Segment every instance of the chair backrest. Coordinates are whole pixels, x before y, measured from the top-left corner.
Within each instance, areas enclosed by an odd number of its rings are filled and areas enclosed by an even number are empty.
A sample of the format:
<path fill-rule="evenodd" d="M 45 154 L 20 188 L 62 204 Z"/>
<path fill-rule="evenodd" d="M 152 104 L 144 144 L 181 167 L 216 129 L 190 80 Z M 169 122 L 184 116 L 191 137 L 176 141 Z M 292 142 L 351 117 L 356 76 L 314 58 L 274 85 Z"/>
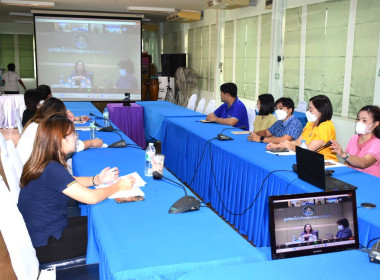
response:
<path fill-rule="evenodd" d="M 23 126 L 22 123 L 21 118 L 17 110 L 14 111 L 15 122 L 17 126 L 20 136 L 21 135 L 23 130 Z"/>
<path fill-rule="evenodd" d="M 0 177 L 0 214 L 0 230 L 9 253 L 13 269 L 18 279 L 34 280 L 38 278 L 39 268 L 39 263 L 27 229 L 23 218 L 15 202 L 12 198 L 12 195 L 7 188 L 1 176 Z"/>
<path fill-rule="evenodd" d="M 12 158 L 8 150 L 2 150 L 1 153 L 1 160 L 6 178 L 8 183 L 9 188 L 13 197 L 13 201 L 17 204 L 20 190 L 19 182 L 20 184 L 20 178 L 17 174 L 16 168 L 15 167 L 12 161 Z"/>
<path fill-rule="evenodd" d="M 201 98 L 199 102 L 195 111 L 198 112 L 203 113 L 205 105 L 205 98 Z"/>
<path fill-rule="evenodd" d="M 187 107 L 188 109 L 193 110 L 195 109 L 195 105 L 197 100 L 197 94 L 192 94 L 189 100 Z"/>
<path fill-rule="evenodd" d="M 7 143 L 8 153 L 12 162 L 13 165 L 16 171 L 18 178 L 21 178 L 21 176 L 23 168 L 23 164 L 21 159 L 16 149 L 12 140 L 8 140 Z"/>
<path fill-rule="evenodd" d="M 3 152 L 1 151 L 7 152 L 7 145 L 6 140 L 2 134 L 1 132 L 0 135 L 0 151 Z"/>
<path fill-rule="evenodd" d="M 297 107 L 296 106 L 295 111 L 305 113 L 307 108 L 307 106 L 306 101 L 299 101 L 299 103 Z"/>
<path fill-rule="evenodd" d="M 247 110 L 249 126 L 249 132 L 253 132 L 254 128 L 254 125 L 253 125 L 256 115 L 255 110 L 252 108 L 248 108 Z"/>
<path fill-rule="evenodd" d="M 215 107 L 216 103 L 214 99 L 211 99 L 208 104 L 205 110 L 204 109 L 204 114 L 209 115 L 207 114 L 211 114 L 210 113 L 215 111 Z"/>

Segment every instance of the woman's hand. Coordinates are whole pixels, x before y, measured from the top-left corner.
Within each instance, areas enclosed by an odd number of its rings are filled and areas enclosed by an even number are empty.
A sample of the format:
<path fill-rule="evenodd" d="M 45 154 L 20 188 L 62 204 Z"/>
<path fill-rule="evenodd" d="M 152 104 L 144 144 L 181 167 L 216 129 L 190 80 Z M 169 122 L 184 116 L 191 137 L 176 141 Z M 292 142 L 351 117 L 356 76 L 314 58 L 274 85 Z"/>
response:
<path fill-rule="evenodd" d="M 260 142 L 260 136 L 259 136 L 255 133 L 254 132 L 252 133 L 247 137 L 249 141 L 258 142 Z"/>
<path fill-rule="evenodd" d="M 117 184 L 119 186 L 120 190 L 128 190 L 132 188 L 135 182 L 135 178 L 132 176 L 128 176 L 125 178 L 123 178 L 118 181 Z"/>
<path fill-rule="evenodd" d="M 108 168 L 103 169 L 98 176 L 99 183 L 97 184 L 103 184 L 112 182 L 118 179 L 119 175 L 119 171 L 117 167 L 115 167 L 110 169 L 110 167 L 106 167 Z"/>
<path fill-rule="evenodd" d="M 269 143 L 266 147 L 267 150 L 277 149 L 280 148 L 284 148 L 284 146 L 280 144 Z"/>
<path fill-rule="evenodd" d="M 93 140 L 89 140 L 91 144 L 89 145 L 92 147 L 97 148 L 102 147 L 103 143 L 102 139 L 91 139 Z"/>
<path fill-rule="evenodd" d="M 66 113 L 67 117 L 70 121 L 74 122 L 74 120 L 75 118 L 73 113 L 69 110 L 67 110 Z"/>
<path fill-rule="evenodd" d="M 330 147 L 332 152 L 334 152 L 340 157 L 342 157 L 343 153 L 344 153 L 341 146 L 337 141 L 333 140 L 331 140 L 332 143 Z"/>
<path fill-rule="evenodd" d="M 81 116 L 80 119 L 81 121 L 85 121 L 86 122 L 90 120 L 90 117 L 89 117 L 85 115 Z"/>

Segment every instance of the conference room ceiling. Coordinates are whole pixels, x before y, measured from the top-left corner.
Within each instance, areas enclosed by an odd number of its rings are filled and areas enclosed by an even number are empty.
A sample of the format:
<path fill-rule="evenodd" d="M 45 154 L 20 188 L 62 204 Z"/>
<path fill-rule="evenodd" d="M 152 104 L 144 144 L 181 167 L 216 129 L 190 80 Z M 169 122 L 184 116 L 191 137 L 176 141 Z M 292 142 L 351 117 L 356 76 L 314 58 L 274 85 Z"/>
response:
<path fill-rule="evenodd" d="M 31 9 L 46 10 L 78 11 L 95 12 L 120 13 L 129 13 L 127 9 L 128 6 L 149 7 L 170 8 L 188 10 L 205 10 L 207 7 L 206 0 L 166 0 L 162 1 L 154 0 L 80 0 L 48 0 L 55 3 L 55 6 L 51 8 L 16 6 L 5 5 L 0 2 L 0 22 L 14 23 L 17 21 L 31 21 L 32 17 L 20 16 L 13 16 L 9 15 L 10 12 L 25 13 L 30 13 Z M 152 22 L 165 21 L 167 14 L 159 14 L 145 13 L 145 18 L 151 19 Z M 44 0 L 37 0 L 40 2 L 47 2 Z"/>

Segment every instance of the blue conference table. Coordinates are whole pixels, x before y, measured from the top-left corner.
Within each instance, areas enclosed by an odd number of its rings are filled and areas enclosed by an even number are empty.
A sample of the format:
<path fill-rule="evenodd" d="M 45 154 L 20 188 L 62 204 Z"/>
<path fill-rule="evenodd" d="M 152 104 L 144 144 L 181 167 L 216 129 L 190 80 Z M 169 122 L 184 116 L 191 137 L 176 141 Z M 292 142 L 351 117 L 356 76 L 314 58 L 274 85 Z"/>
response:
<path fill-rule="evenodd" d="M 205 116 L 205 115 L 188 109 L 171 103 L 166 101 L 138 101 L 137 104 L 141 105 L 144 109 L 144 123 L 145 127 L 146 137 L 155 139 L 161 141 L 161 137 L 162 125 L 165 119 L 171 117 L 171 118 L 184 117 L 201 116 Z"/>
<path fill-rule="evenodd" d="M 207 207 L 202 207 L 199 211 L 180 214 L 169 214 L 168 209 L 175 201 L 184 196 L 183 188 L 163 180 L 156 181 L 151 177 L 143 176 L 145 155 L 143 150 L 130 147 L 117 149 L 107 148 L 100 148 L 90 149 L 74 154 L 73 159 L 73 171 L 75 176 L 91 176 L 99 172 L 106 166 L 117 166 L 123 175 L 137 171 L 148 184 L 142 189 L 145 194 L 145 201 L 130 203 L 119 204 L 110 198 L 95 205 L 83 206 L 88 216 L 88 227 L 89 233 L 87 259 L 88 263 L 99 262 L 101 279 L 177 279 L 195 270 L 266 261 L 268 255 L 261 250 L 252 246 Z M 117 141 L 120 137 L 116 134 L 108 132 L 98 132 L 98 136 L 107 144 Z M 89 105 L 83 104 L 83 108 L 76 111 L 80 115 L 92 110 Z M 85 140 L 89 139 L 89 131 L 79 131 L 80 139 Z M 165 169 L 165 175 L 171 179 L 178 180 Z M 134 144 L 129 138 L 122 135 L 128 144 Z M 67 107 L 73 109 L 71 105 L 67 103 Z"/>
<path fill-rule="evenodd" d="M 231 141 L 210 140 L 225 128 L 232 128 L 227 126 L 211 123 L 199 123 L 200 117 L 191 117 L 187 118 L 169 118 L 164 121 L 162 132 L 162 153 L 166 155 L 165 162 L 166 167 L 176 174 L 178 178 L 187 183 L 191 182 L 199 162 L 201 162 L 191 188 L 201 196 L 206 202 L 210 202 L 213 208 L 229 222 L 235 226 L 241 234 L 245 234 L 257 246 L 266 246 L 270 245 L 267 196 L 273 195 L 310 192 L 319 192 L 319 189 L 297 178 L 296 174 L 292 170 L 292 166 L 296 161 L 295 156 L 276 156 L 265 151 L 265 144 L 249 142 L 246 135 L 235 135 L 231 133 L 234 129 L 226 129 L 223 133 L 235 139 Z M 380 188 L 376 187 L 380 185 L 380 178 L 365 174 L 346 167 L 335 168 L 334 176 L 358 187 L 357 194 L 358 204 L 369 201 L 380 205 Z M 360 242 L 364 245 L 372 238 L 380 236 L 380 220 L 375 217 L 380 217 L 380 209 L 358 209 Z M 235 215 L 232 213 L 240 213 L 249 208 L 243 215 Z M 258 196 L 253 206 L 249 207 Z M 268 175 L 266 182 L 261 184 Z"/>

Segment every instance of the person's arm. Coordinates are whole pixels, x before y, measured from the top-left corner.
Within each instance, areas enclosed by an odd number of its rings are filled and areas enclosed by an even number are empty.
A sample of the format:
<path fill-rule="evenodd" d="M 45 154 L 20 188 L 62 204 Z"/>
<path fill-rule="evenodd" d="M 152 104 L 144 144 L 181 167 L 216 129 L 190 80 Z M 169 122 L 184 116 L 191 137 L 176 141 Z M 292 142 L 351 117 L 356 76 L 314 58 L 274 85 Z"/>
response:
<path fill-rule="evenodd" d="M 337 141 L 333 140 L 331 140 L 332 143 L 331 148 L 332 152 L 334 152 L 345 161 L 349 165 L 357 168 L 364 169 L 369 167 L 376 163 L 376 158 L 371 154 L 367 154 L 363 157 L 355 156 L 356 155 L 351 155 L 343 151 L 342 147 L 341 146 Z"/>
<path fill-rule="evenodd" d="M 118 179 L 119 173 L 119 171 L 117 167 L 112 168 L 108 167 L 103 169 L 100 173 L 92 177 L 74 177 L 76 181 L 82 185 L 83 186 L 87 187 L 95 185 L 96 186 L 98 185 L 112 182 Z"/>
<path fill-rule="evenodd" d="M 234 117 L 228 118 L 218 118 L 214 113 L 210 113 L 206 118 L 206 120 L 211 121 L 213 121 L 217 123 L 226 125 L 235 126 L 238 121 L 238 119 Z"/>
<path fill-rule="evenodd" d="M 88 116 L 84 115 L 82 116 L 74 116 L 74 121 L 83 121 L 87 122 L 90 118 Z"/>
<path fill-rule="evenodd" d="M 22 80 L 20 78 L 18 81 L 25 91 L 27 89 Z"/>
<path fill-rule="evenodd" d="M 103 143 L 102 139 L 93 139 L 91 140 L 87 140 L 83 141 L 84 146 L 83 149 L 83 150 L 87 149 L 91 147 L 98 148 L 98 147 L 102 147 Z"/>

